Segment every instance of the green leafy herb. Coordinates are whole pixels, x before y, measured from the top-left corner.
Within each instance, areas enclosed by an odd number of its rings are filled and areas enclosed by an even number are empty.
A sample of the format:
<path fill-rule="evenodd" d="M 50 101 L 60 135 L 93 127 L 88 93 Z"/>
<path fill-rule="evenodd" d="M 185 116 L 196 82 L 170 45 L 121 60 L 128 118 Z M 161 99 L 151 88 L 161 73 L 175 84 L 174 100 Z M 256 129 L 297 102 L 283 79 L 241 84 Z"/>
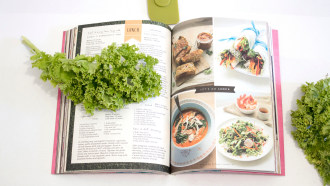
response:
<path fill-rule="evenodd" d="M 188 138 L 188 136 L 189 135 L 185 134 L 178 133 L 175 137 L 177 143 L 180 144 L 184 143 Z"/>
<path fill-rule="evenodd" d="M 176 83 L 174 82 L 172 82 L 172 87 L 175 87 L 176 85 Z"/>
<path fill-rule="evenodd" d="M 212 69 L 210 67 L 208 70 L 207 68 L 204 72 L 204 74 L 208 75 L 212 73 Z"/>
<path fill-rule="evenodd" d="M 206 54 L 211 55 L 213 54 L 213 51 L 209 50 L 206 50 Z"/>
<path fill-rule="evenodd" d="M 177 133 L 175 137 L 176 139 L 176 143 L 181 144 L 185 142 L 188 138 L 188 135 L 186 134 L 181 134 L 182 128 L 182 123 L 180 123 L 178 129 Z"/>
<path fill-rule="evenodd" d="M 204 124 L 201 126 L 206 127 L 207 127 L 207 125 L 206 120 L 199 120 Z"/>
<path fill-rule="evenodd" d="M 253 49 L 249 49 L 247 53 L 247 57 L 248 59 L 255 58 L 257 54 Z"/>
<path fill-rule="evenodd" d="M 308 161 L 315 166 L 323 180 L 324 184 L 330 184 L 330 77 L 325 77 L 327 78 L 319 80 L 316 84 L 312 83 L 307 83 L 301 87 L 302 92 L 306 93 L 297 102 L 297 110 L 291 112 L 292 126 L 296 128 L 296 130 L 292 132 L 293 138 L 297 141 L 300 148 L 302 148 L 305 154 Z"/>
<path fill-rule="evenodd" d="M 142 53 L 138 53 L 138 48 L 134 45 L 123 44 L 117 48 L 115 43 L 103 49 L 100 55 L 90 56 L 79 55 L 72 59 L 66 59 L 65 54 L 56 52 L 53 56 L 39 50 L 28 40 L 24 37 L 22 37 L 25 44 L 32 49 L 33 56 L 31 58 L 32 62 L 32 67 L 36 67 L 43 71 L 40 78 L 45 81 L 49 80 L 52 85 L 59 87 L 64 94 L 76 104 L 83 103 L 87 113 L 93 114 L 95 109 L 109 109 L 115 111 L 123 107 L 128 104 L 133 103 L 140 102 L 152 97 L 160 95 L 161 85 L 161 76 L 154 71 L 153 67 L 158 63 L 157 59 Z"/>
<path fill-rule="evenodd" d="M 246 37 L 241 37 L 243 38 L 239 38 L 239 44 L 238 44 L 236 49 L 240 51 L 241 52 L 246 52 L 244 53 L 248 52 L 249 48 L 250 50 L 249 43 Z"/>

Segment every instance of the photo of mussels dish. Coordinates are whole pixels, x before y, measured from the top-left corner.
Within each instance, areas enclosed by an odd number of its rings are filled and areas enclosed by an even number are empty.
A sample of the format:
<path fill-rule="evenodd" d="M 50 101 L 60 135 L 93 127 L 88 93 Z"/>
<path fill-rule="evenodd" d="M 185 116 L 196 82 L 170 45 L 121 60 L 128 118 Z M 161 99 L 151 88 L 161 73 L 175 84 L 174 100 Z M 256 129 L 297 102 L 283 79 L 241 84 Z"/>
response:
<path fill-rule="evenodd" d="M 222 39 L 218 41 L 222 42 L 227 41 L 232 43 L 229 48 L 225 49 L 220 52 L 220 65 L 234 69 L 241 72 L 249 72 L 246 74 L 257 76 L 259 77 L 263 72 L 265 68 L 265 64 L 268 58 L 268 49 L 266 44 L 262 41 L 258 40 L 259 35 L 259 31 L 255 28 L 253 23 L 253 28 L 249 29 L 245 29 L 241 32 L 239 37 L 234 37 L 227 39 Z"/>
<path fill-rule="evenodd" d="M 172 47 L 173 60 L 176 67 L 174 77 L 177 86 L 179 86 L 186 81 L 190 79 L 198 74 L 203 71 L 210 68 L 209 62 L 204 59 L 203 55 L 212 55 L 213 52 L 209 49 L 212 47 L 213 37 L 211 33 L 205 32 L 200 32 L 194 39 L 194 41 L 189 42 L 193 44 L 189 44 L 187 38 L 181 35 L 178 38 L 173 44 Z"/>

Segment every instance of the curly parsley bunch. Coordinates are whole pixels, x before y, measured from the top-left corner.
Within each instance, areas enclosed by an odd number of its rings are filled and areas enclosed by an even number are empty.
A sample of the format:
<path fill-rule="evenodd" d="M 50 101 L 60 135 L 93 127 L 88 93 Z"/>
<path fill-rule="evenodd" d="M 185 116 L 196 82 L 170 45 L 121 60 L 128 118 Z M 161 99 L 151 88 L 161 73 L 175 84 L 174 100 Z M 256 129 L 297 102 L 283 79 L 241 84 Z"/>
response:
<path fill-rule="evenodd" d="M 161 88 L 161 76 L 155 72 L 153 68 L 159 61 L 155 58 L 136 51 L 140 50 L 134 45 L 123 44 L 117 48 L 115 43 L 103 49 L 100 55 L 90 56 L 79 55 L 72 59 L 66 59 L 65 54 L 56 52 L 53 56 L 39 50 L 28 40 L 23 37 L 23 42 L 32 49 L 34 55 L 30 58 L 33 60 L 32 67 L 36 67 L 43 71 L 40 78 L 45 81 L 49 80 L 53 86 L 58 86 L 63 93 L 76 104 L 82 103 L 87 113 L 93 114 L 95 109 L 109 109 L 115 111 L 123 107 L 128 104 L 140 102 L 152 97 L 159 96 Z"/>
<path fill-rule="evenodd" d="M 296 128 L 296 130 L 292 132 L 293 138 L 297 141 L 300 148 L 302 148 L 306 156 L 306 159 L 315 166 L 323 180 L 324 184 L 330 184 L 330 78 L 320 79 L 316 84 L 312 83 L 308 83 L 302 86 L 301 90 L 305 93 L 300 100 L 297 100 L 297 110 L 291 112 L 292 122 L 292 126 Z"/>

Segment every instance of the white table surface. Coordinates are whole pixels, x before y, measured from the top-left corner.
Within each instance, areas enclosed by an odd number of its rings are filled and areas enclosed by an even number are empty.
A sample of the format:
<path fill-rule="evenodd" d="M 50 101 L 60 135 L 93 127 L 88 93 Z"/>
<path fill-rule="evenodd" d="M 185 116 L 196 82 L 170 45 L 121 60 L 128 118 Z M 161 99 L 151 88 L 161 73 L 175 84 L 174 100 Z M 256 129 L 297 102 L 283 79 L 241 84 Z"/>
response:
<path fill-rule="evenodd" d="M 57 89 L 39 79 L 40 71 L 32 68 L 29 60 L 30 54 L 26 47 L 21 44 L 20 36 L 25 35 L 41 49 L 49 53 L 59 52 L 61 48 L 62 31 L 80 24 L 129 19 L 148 19 L 146 0 L 121 0 L 116 1 L 106 0 L 74 0 L 70 1 L 62 0 L 53 1 L 49 0 L 34 0 L 26 1 L 14 0 L 10 1 L 0 0 L 0 6 L 0 100 L 0 185 L 80 185 L 184 185 L 291 185 L 322 185 L 321 179 L 315 169 L 307 161 L 291 135 L 291 129 L 290 110 L 297 108 L 294 101 L 302 95 L 299 87 L 306 81 L 317 81 L 330 72 L 330 63 L 329 56 L 330 46 L 329 42 L 330 26 L 330 1 L 324 0 L 279 0 L 275 1 L 255 0 L 214 1 L 208 0 L 179 0 L 180 21 L 198 17 L 212 16 L 267 20 L 274 28 L 279 30 L 280 54 L 282 85 L 285 149 L 286 176 L 241 175 L 235 174 L 192 174 L 182 175 L 119 174 L 50 175 L 51 166 L 56 106 Z"/>

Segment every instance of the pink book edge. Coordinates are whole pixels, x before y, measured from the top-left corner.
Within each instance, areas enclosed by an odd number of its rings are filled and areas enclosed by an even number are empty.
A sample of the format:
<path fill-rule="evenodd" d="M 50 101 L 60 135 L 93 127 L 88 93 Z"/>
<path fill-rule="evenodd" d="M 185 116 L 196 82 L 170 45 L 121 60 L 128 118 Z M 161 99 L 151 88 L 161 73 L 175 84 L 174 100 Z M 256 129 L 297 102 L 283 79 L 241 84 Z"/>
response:
<path fill-rule="evenodd" d="M 283 125 L 283 117 L 282 104 L 281 83 L 280 72 L 279 49 L 278 30 L 272 30 L 273 44 L 274 67 L 275 79 L 276 98 L 277 106 L 278 126 L 280 151 L 280 155 L 281 173 L 279 174 L 259 172 L 244 171 L 226 170 L 221 171 L 221 172 L 226 173 L 240 173 L 253 174 L 272 175 L 276 175 L 285 176 L 285 167 L 284 150 L 284 146 Z"/>
<path fill-rule="evenodd" d="M 285 176 L 285 166 L 284 147 L 284 143 L 283 124 L 283 119 L 282 100 L 281 81 L 280 68 L 279 51 L 279 47 L 278 30 L 272 30 L 273 40 L 273 52 L 274 56 L 275 76 L 275 83 L 277 99 L 277 106 L 278 122 L 279 138 L 280 150 L 281 170 L 281 174 L 279 175 Z"/>
<path fill-rule="evenodd" d="M 56 168 L 57 150 L 58 142 L 58 138 L 59 120 L 60 115 L 61 99 L 61 92 L 59 88 L 58 90 L 57 104 L 56 115 L 55 128 L 54 139 L 53 150 L 52 165 L 51 174 L 55 174 Z M 65 39 L 66 33 L 64 30 L 62 38 L 62 47 L 61 52 L 64 52 L 65 48 Z"/>

